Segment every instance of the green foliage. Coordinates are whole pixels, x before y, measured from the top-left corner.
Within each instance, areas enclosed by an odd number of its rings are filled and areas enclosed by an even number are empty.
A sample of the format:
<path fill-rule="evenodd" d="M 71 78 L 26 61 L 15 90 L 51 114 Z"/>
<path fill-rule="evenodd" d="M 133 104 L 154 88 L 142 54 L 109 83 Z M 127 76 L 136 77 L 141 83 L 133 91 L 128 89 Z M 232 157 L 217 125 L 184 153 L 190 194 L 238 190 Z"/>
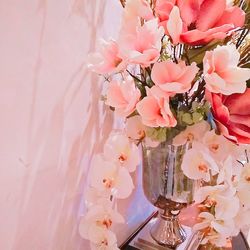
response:
<path fill-rule="evenodd" d="M 167 128 L 163 127 L 159 127 L 155 128 L 148 127 L 146 130 L 146 135 L 153 140 L 162 142 L 167 140 L 166 139 Z"/>
<path fill-rule="evenodd" d="M 177 119 L 179 124 L 183 126 L 188 126 L 193 125 L 203 120 L 204 119 L 206 119 L 207 115 L 210 110 L 210 106 L 208 102 L 201 103 L 195 102 L 193 102 L 190 110 L 181 110 L 177 112 Z"/>
<path fill-rule="evenodd" d="M 180 127 L 178 126 L 174 128 L 170 128 L 162 127 L 152 128 L 148 127 L 146 130 L 146 136 L 152 139 L 153 140 L 161 142 L 171 142 L 171 140 L 183 130 L 184 130 L 185 127 Z"/>

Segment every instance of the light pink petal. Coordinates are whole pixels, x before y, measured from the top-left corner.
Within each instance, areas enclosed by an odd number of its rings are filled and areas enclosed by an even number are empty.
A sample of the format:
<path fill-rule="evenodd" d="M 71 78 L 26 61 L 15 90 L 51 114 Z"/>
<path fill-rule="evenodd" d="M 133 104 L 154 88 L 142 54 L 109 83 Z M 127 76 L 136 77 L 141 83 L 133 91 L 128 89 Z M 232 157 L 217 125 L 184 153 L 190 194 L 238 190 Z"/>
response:
<path fill-rule="evenodd" d="M 192 86 L 190 85 L 186 86 L 183 84 L 179 82 L 170 82 L 168 83 L 167 83 L 159 85 L 161 89 L 167 92 L 172 93 L 170 92 L 177 93 L 183 93 L 187 91 Z"/>
<path fill-rule="evenodd" d="M 223 91 L 226 87 L 226 83 L 218 74 L 214 73 L 210 74 L 205 75 L 204 80 L 205 78 L 206 86 L 205 84 L 206 89 L 210 91 L 210 92 L 217 93 L 223 93 Z"/>
<path fill-rule="evenodd" d="M 126 104 L 126 100 L 124 98 L 123 94 L 122 94 L 119 82 L 114 80 L 109 83 L 109 86 L 107 94 L 107 104 L 113 107 L 119 106 L 125 104 Z"/>
<path fill-rule="evenodd" d="M 236 67 L 238 68 L 230 68 L 225 71 L 220 73 L 220 75 L 225 81 L 238 83 L 242 83 L 244 84 L 249 78 L 250 80 L 250 69 L 246 68 L 242 68 Z"/>
<path fill-rule="evenodd" d="M 142 117 L 144 120 L 144 118 L 148 119 L 152 119 L 158 114 L 160 109 L 158 104 L 155 98 L 151 97 L 145 97 L 139 102 L 138 102 L 136 106 L 137 110 Z"/>
<path fill-rule="evenodd" d="M 178 80 L 180 82 L 184 84 L 186 83 L 187 85 L 191 87 L 191 83 L 195 77 L 199 70 L 199 69 L 196 65 L 196 63 L 192 63 L 190 66 L 186 66 L 184 70 L 183 69 L 183 73 Z"/>
<path fill-rule="evenodd" d="M 169 16 L 169 19 L 167 23 L 167 27 L 168 33 L 170 36 L 174 45 L 178 44 L 180 40 L 180 35 L 182 32 L 183 23 L 181 18 L 180 15 L 180 11 L 178 7 L 176 6 L 174 6 Z"/>
<path fill-rule="evenodd" d="M 159 63 L 155 63 L 152 69 L 151 75 L 153 82 L 157 85 L 159 85 L 165 83 L 170 82 L 175 79 L 180 75 L 182 71 L 180 67 L 176 64 L 170 61 L 170 60 L 168 61 L 161 62 Z"/>

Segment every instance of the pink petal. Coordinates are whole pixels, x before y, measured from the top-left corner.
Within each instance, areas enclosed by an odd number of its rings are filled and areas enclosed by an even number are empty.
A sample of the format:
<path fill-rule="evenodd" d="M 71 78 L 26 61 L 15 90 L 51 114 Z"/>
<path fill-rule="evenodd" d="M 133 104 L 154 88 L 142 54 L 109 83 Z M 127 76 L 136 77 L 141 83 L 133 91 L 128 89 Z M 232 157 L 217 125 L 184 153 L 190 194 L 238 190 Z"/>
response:
<path fill-rule="evenodd" d="M 241 27 L 244 25 L 245 19 L 245 12 L 241 9 L 238 7 L 234 6 L 234 7 L 229 8 L 225 10 L 223 14 L 219 20 L 215 25 L 216 26 L 221 26 L 225 24 L 233 24 L 235 28 L 236 27 Z"/>
<path fill-rule="evenodd" d="M 230 69 L 230 68 L 226 71 L 220 73 L 220 76 L 226 81 L 231 82 L 240 83 L 240 82 L 244 84 L 249 78 L 250 80 L 250 69 L 245 68 L 241 68 L 237 67 L 238 68 L 234 68 Z"/>
<path fill-rule="evenodd" d="M 249 133 L 250 131 L 250 114 L 246 115 L 230 115 L 230 122 L 234 123 L 235 124 L 240 124 L 245 126 L 249 128 Z"/>
<path fill-rule="evenodd" d="M 138 102 L 136 106 L 137 110 L 142 117 L 144 120 L 144 118 L 148 119 L 152 119 L 159 114 L 159 110 L 160 110 L 159 106 L 155 98 L 153 97 L 145 97 L 139 102 Z"/>
<path fill-rule="evenodd" d="M 182 42 L 193 45 L 198 45 L 205 44 L 215 39 L 223 39 L 227 36 L 226 33 L 227 32 L 235 27 L 231 24 L 227 24 L 222 26 L 210 29 L 209 30 L 204 32 L 197 29 L 185 32 L 180 35 L 180 38 Z"/>
<path fill-rule="evenodd" d="M 152 69 L 151 75 L 153 82 L 157 85 L 162 84 L 168 82 L 170 82 L 175 79 L 181 74 L 181 70 L 178 66 L 178 65 L 174 63 L 169 60 L 170 61 L 159 62 L 161 63 L 155 63 Z"/>
<path fill-rule="evenodd" d="M 115 107 L 120 105 L 125 104 L 127 103 L 123 96 L 118 82 L 114 80 L 109 83 L 109 86 L 107 94 L 107 104 L 113 107 Z"/>
<path fill-rule="evenodd" d="M 224 0 L 204 0 L 200 8 L 199 14 L 196 23 L 196 27 L 201 31 L 206 31 L 211 28 L 218 22 L 222 15 L 226 7 L 226 1 Z"/>
<path fill-rule="evenodd" d="M 235 115 L 239 114 L 244 115 L 250 115 L 250 88 L 247 88 L 244 94 L 234 94 L 230 96 L 225 99 L 224 103 L 228 108 L 230 112 L 230 114 L 235 114 Z"/>
<path fill-rule="evenodd" d="M 156 3 L 155 12 L 158 17 L 159 17 L 160 21 L 160 22 L 168 20 L 169 16 L 170 13 L 175 3 L 175 0 L 170 1 L 162 0 L 157 0 Z"/>
<path fill-rule="evenodd" d="M 245 143 L 250 144 L 250 128 L 243 125 L 230 123 L 230 125 L 228 129 L 229 130 L 229 134 L 235 136 L 237 139 L 238 143 Z"/>
<path fill-rule="evenodd" d="M 199 69 L 196 65 L 196 63 L 192 63 L 190 66 L 186 66 L 184 70 L 183 69 L 183 74 L 181 76 L 178 80 L 179 82 L 184 83 L 190 83 L 187 85 L 190 85 L 193 80 L 198 72 L 199 70 Z"/>
<path fill-rule="evenodd" d="M 220 121 L 215 120 L 216 122 L 216 124 L 221 134 L 229 140 L 235 143 L 238 143 L 237 137 L 236 136 L 231 134 L 226 126 L 219 122 Z"/>
<path fill-rule="evenodd" d="M 197 18 L 200 7 L 200 0 L 178 0 L 177 3 L 177 4 L 181 11 L 181 16 L 184 22 L 188 25 L 195 22 Z"/>
<path fill-rule="evenodd" d="M 226 83 L 223 78 L 221 78 L 218 74 L 214 73 L 209 74 L 205 75 L 204 80 L 205 78 L 206 86 L 205 84 L 206 89 L 210 91 L 210 92 L 217 93 L 223 93 L 223 91 L 226 87 Z"/>

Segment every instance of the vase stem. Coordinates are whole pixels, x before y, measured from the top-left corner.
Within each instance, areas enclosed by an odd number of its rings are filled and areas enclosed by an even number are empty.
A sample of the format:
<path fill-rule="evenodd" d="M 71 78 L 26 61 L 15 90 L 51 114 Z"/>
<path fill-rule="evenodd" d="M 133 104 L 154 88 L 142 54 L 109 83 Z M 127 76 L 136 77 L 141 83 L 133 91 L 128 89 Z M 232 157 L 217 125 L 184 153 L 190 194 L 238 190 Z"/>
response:
<path fill-rule="evenodd" d="M 163 213 L 159 213 L 159 215 L 152 227 L 150 232 L 153 239 L 159 244 L 174 249 L 183 242 L 184 242 L 186 238 L 186 234 L 184 230 L 180 224 L 178 219 L 178 215 L 174 215 L 168 212 L 169 211 L 164 211 Z"/>

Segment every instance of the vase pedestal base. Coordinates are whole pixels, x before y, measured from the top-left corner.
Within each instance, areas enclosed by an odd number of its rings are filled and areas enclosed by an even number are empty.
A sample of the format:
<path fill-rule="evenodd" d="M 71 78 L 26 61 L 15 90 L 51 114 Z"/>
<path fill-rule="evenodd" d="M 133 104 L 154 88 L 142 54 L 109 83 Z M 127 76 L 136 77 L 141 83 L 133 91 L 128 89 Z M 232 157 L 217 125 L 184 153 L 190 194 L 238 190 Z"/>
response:
<path fill-rule="evenodd" d="M 169 248 L 165 246 L 157 244 L 155 240 L 151 237 L 151 232 L 150 232 L 153 225 L 157 222 L 158 218 L 153 218 L 139 233 L 130 243 L 129 245 L 137 249 L 146 250 L 171 250 L 174 248 Z M 173 249 L 181 250 L 185 250 L 185 248 L 188 242 L 188 240 L 191 236 L 192 235 L 191 228 L 186 226 L 183 226 L 187 236 L 187 239 L 177 247 Z"/>
<path fill-rule="evenodd" d="M 181 244 L 186 240 L 187 236 L 185 231 L 181 224 L 179 223 L 178 216 L 169 215 L 167 216 L 160 214 L 155 220 L 155 221 L 150 230 L 150 233 L 153 239 L 160 245 L 167 247 L 171 249 L 176 249 L 177 246 Z"/>

